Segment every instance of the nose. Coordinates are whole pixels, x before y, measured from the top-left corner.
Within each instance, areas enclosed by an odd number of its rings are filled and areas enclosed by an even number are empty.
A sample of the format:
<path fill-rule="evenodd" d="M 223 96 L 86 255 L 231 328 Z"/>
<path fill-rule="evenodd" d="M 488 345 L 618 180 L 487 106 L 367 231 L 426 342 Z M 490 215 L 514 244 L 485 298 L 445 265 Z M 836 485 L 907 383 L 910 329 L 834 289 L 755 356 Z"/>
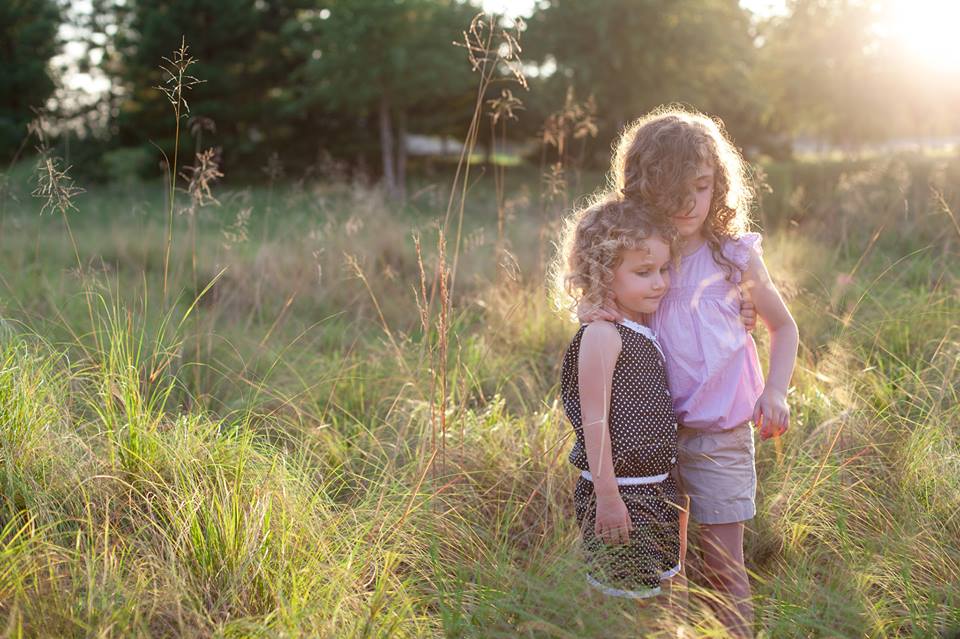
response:
<path fill-rule="evenodd" d="M 664 288 L 665 284 L 665 279 L 662 273 L 658 272 L 654 280 L 653 285 L 653 289 L 658 290 Z"/>

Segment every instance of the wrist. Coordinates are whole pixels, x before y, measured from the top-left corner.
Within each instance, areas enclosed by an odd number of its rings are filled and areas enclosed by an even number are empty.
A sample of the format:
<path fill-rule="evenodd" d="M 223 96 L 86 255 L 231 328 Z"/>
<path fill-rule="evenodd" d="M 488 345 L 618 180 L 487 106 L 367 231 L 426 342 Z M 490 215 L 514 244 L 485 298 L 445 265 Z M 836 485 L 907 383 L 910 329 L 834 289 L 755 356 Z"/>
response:
<path fill-rule="evenodd" d="M 605 501 L 620 497 L 619 491 L 616 482 L 601 482 L 599 483 L 595 483 L 594 490 L 596 497 L 598 501 Z"/>
<path fill-rule="evenodd" d="M 787 393 L 786 389 L 783 389 L 777 386 L 771 385 L 765 385 L 763 392 L 764 395 L 770 396 L 774 396 L 782 399 L 786 398 Z"/>

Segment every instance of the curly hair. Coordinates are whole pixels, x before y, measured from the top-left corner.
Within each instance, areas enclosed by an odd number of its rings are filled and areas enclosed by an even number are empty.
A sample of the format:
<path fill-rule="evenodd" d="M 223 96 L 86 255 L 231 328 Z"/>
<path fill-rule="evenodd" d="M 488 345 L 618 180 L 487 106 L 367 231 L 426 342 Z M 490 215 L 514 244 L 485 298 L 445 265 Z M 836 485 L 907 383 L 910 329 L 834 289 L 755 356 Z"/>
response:
<path fill-rule="evenodd" d="M 699 168 L 705 162 L 714 168 L 714 189 L 709 211 L 703 227 L 703 233 L 715 260 L 726 272 L 728 281 L 736 267 L 722 255 L 721 245 L 724 238 L 737 238 L 749 228 L 749 211 L 754 199 L 746 162 L 730 140 L 721 121 L 680 105 L 665 105 L 626 125 L 618 138 L 607 179 L 609 187 L 627 200 L 641 202 L 649 206 L 659 225 L 672 225 L 672 217 L 693 207 L 694 182 Z"/>
<path fill-rule="evenodd" d="M 659 235 L 670 245 L 671 255 L 676 256 L 676 233 L 672 227 L 657 224 L 651 217 L 647 209 L 636 202 L 617 197 L 612 193 L 603 193 L 594 197 L 592 202 L 570 216 L 564 222 L 558 254 L 553 269 L 553 287 L 560 306 L 574 312 L 579 304 L 585 303 L 596 309 L 612 302 L 610 287 L 614 277 L 614 270 L 620 265 L 623 250 L 634 250 L 646 247 L 645 241 L 654 235 Z"/>

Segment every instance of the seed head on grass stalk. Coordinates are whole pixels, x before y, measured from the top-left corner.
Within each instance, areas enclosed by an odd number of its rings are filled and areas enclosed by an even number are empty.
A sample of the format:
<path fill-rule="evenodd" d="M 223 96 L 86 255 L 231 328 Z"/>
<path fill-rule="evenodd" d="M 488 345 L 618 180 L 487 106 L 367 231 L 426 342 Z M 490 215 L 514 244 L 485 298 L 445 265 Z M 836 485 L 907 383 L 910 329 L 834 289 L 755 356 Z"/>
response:
<path fill-rule="evenodd" d="M 183 94 L 204 81 L 189 74 L 188 69 L 198 61 L 189 54 L 185 40 L 182 36 L 181 46 L 173 52 L 172 58 L 163 57 L 164 62 L 159 66 L 164 76 L 163 84 L 154 87 L 163 93 L 173 107 L 176 121 L 175 134 L 175 146 L 170 177 L 167 238 L 164 261 L 163 294 L 166 301 L 169 266 L 169 259 L 172 243 L 174 201 L 180 137 L 180 120 L 189 113 L 189 105 Z"/>
<path fill-rule="evenodd" d="M 32 193 L 34 197 L 44 200 L 41 209 L 41 214 L 50 211 L 58 211 L 64 216 L 68 210 L 77 210 L 73 202 L 74 197 L 84 192 L 82 188 L 76 186 L 68 173 L 71 167 L 60 170 L 60 159 L 50 154 L 48 150 L 40 150 L 41 155 L 37 164 L 37 175 L 38 185 Z"/>
<path fill-rule="evenodd" d="M 75 185 L 73 178 L 68 174 L 71 166 L 61 169 L 61 159 L 54 155 L 49 146 L 46 134 L 47 124 L 45 117 L 39 112 L 35 111 L 37 116 L 28 126 L 28 131 L 37 138 L 38 143 L 36 147 L 39 157 L 36 167 L 37 186 L 32 193 L 33 197 L 42 199 L 41 216 L 47 211 L 59 211 L 67 231 L 75 256 L 79 277 L 83 279 L 84 271 L 77 244 L 67 214 L 69 210 L 78 210 L 73 202 L 75 197 L 83 193 L 85 190 Z M 89 318 L 93 326 L 93 313 L 88 288 L 84 285 Z"/>
<path fill-rule="evenodd" d="M 200 209 L 210 205 L 220 205 L 219 201 L 213 196 L 211 187 L 214 182 L 223 177 L 223 173 L 219 170 L 219 149 L 210 148 L 195 154 L 195 164 L 186 167 L 180 175 L 188 184 L 186 191 L 189 197 L 190 204 L 181 212 L 189 215 L 189 231 L 192 250 L 191 257 L 193 291 L 199 290 L 197 263 L 197 215 Z M 194 318 L 195 330 L 195 354 L 196 362 L 200 362 L 200 333 L 199 314 L 195 314 Z M 199 366 L 194 366 L 195 386 L 199 388 L 199 378 L 200 370 Z"/>
<path fill-rule="evenodd" d="M 415 291 L 421 323 L 425 333 L 424 347 L 435 364 L 430 397 L 432 445 L 433 450 L 429 467 L 437 454 L 437 435 L 440 439 L 441 471 L 445 471 L 445 452 L 447 385 L 447 359 L 454 284 L 462 237 L 462 228 L 469 180 L 470 160 L 476 144 L 488 89 L 494 81 L 515 82 L 524 88 L 528 88 L 520 59 L 520 34 L 526 28 L 522 19 L 514 21 L 512 28 L 505 27 L 502 19 L 495 15 L 480 13 L 475 16 L 463 34 L 462 42 L 452 43 L 466 50 L 472 71 L 480 73 L 474 109 L 458 162 L 445 213 L 438 229 L 438 262 L 428 298 L 426 290 L 422 256 L 418 237 L 414 239 L 421 277 L 420 295 Z M 507 90 L 490 106 L 495 109 L 494 128 L 498 122 L 505 126 L 506 120 L 522 107 L 520 101 Z M 457 205 L 457 225 L 454 240 L 452 260 L 448 260 L 447 237 L 451 215 Z M 428 329 L 431 323 L 434 296 L 439 293 L 439 312 L 436 320 L 437 338 L 435 343 Z M 439 385 L 439 398 L 435 397 Z"/>
<path fill-rule="evenodd" d="M 209 148 L 204 151 L 196 154 L 194 164 L 186 167 L 180 175 L 187 184 L 186 192 L 190 199 L 190 205 L 180 212 L 194 216 L 200 209 L 210 205 L 220 206 L 220 201 L 212 195 L 211 185 L 225 175 L 219 170 L 218 149 Z"/>
<path fill-rule="evenodd" d="M 522 31 L 526 28 L 523 20 L 517 18 L 511 27 L 505 27 L 501 16 L 478 13 L 463 34 L 462 42 L 452 43 L 466 50 L 472 71 L 480 73 L 473 114 L 457 166 L 445 215 L 441 228 L 443 233 L 447 232 L 450 219 L 456 200 L 458 217 L 451 264 L 450 294 L 452 298 L 459 255 L 471 157 L 477 142 L 485 95 L 493 82 L 514 82 L 525 89 L 529 88 L 522 68 L 520 38 Z M 431 299 L 436 290 L 436 281 L 431 292 Z M 516 109 L 515 103 L 511 101 L 511 109 Z"/>
<path fill-rule="evenodd" d="M 497 146 L 505 146 L 507 121 L 519 119 L 514 111 L 523 110 L 522 101 L 515 97 L 510 89 L 502 89 L 500 97 L 492 99 L 487 101 L 491 125 L 491 142 L 494 159 L 496 155 Z M 498 256 L 504 250 L 506 213 L 504 187 L 505 168 L 494 161 L 493 171 L 497 209 L 497 250 Z M 498 138 L 497 127 L 498 122 L 501 126 Z"/>

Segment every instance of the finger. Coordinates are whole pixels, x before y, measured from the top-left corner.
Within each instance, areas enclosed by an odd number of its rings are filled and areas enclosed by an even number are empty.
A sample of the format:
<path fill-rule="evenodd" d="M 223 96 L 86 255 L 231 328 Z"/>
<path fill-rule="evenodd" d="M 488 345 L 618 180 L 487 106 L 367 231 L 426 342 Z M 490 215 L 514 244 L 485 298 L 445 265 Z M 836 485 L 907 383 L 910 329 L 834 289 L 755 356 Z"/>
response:
<path fill-rule="evenodd" d="M 619 528 L 611 528 L 609 536 L 609 544 L 621 544 L 620 536 L 620 532 Z"/>
<path fill-rule="evenodd" d="M 778 430 L 778 435 L 781 435 L 787 431 L 789 427 L 789 413 L 783 413 L 781 419 L 781 423 Z"/>
<path fill-rule="evenodd" d="M 763 440 L 769 439 L 772 434 L 772 427 L 771 420 L 767 418 L 761 413 L 759 431 Z"/>
<path fill-rule="evenodd" d="M 619 534 L 618 530 L 614 527 L 614 528 L 607 529 L 607 533 L 606 542 L 609 544 L 619 544 Z"/>
<path fill-rule="evenodd" d="M 619 526 L 616 530 L 616 543 L 620 544 L 624 544 L 628 542 L 629 537 L 627 529 L 623 526 Z"/>
<path fill-rule="evenodd" d="M 609 529 L 605 528 L 601 528 L 598 533 L 597 537 L 604 543 L 609 543 L 610 537 L 610 533 Z"/>
<path fill-rule="evenodd" d="M 771 410 L 768 415 L 764 417 L 767 428 L 772 433 L 777 431 L 779 427 L 779 413 L 775 410 Z"/>

